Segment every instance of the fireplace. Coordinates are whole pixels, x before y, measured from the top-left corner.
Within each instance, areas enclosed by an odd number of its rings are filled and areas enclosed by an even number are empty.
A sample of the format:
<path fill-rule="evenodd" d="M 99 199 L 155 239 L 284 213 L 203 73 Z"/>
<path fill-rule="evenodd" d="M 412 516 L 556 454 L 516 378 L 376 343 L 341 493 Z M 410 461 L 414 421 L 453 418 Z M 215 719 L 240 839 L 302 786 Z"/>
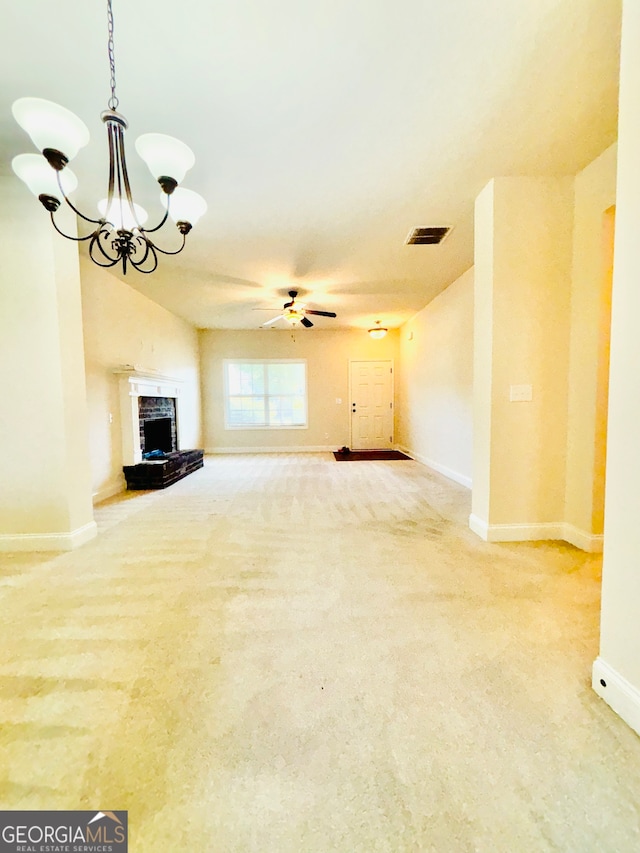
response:
<path fill-rule="evenodd" d="M 122 443 L 122 461 L 124 466 L 131 466 L 141 462 L 144 449 L 144 430 L 141 421 L 164 417 L 173 418 L 172 451 L 180 449 L 181 423 L 180 394 L 181 384 L 179 380 L 129 365 L 124 365 L 113 370 L 119 376 Z"/>
<path fill-rule="evenodd" d="M 204 453 L 202 449 L 180 449 L 180 381 L 149 370 L 144 370 L 131 365 L 124 365 L 113 370 L 119 376 L 123 469 L 128 489 L 162 489 L 202 467 Z M 153 455 L 152 450 L 161 451 Z"/>

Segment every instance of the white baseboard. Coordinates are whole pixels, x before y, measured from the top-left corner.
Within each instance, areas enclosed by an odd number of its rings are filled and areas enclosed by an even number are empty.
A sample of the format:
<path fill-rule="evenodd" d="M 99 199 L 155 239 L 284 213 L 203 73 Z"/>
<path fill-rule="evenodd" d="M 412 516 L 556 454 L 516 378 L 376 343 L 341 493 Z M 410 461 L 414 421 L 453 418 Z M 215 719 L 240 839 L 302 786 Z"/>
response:
<path fill-rule="evenodd" d="M 505 524 L 498 524 L 490 525 L 472 513 L 469 517 L 469 528 L 487 542 L 506 542 L 552 540 L 564 540 L 563 531 L 564 523 Z"/>
<path fill-rule="evenodd" d="M 489 541 L 488 530 L 488 524 L 474 514 L 470 514 L 469 519 L 469 528 L 484 541 Z"/>
<path fill-rule="evenodd" d="M 592 686 L 594 690 L 634 731 L 640 735 L 640 691 L 615 670 L 599 656 L 593 664 L 592 675 Z"/>
<path fill-rule="evenodd" d="M 126 482 L 123 476 L 122 478 L 117 481 L 111 483 L 100 489 L 92 495 L 94 505 L 114 496 L 126 490 Z"/>
<path fill-rule="evenodd" d="M 223 447 L 205 448 L 205 454 L 209 455 L 230 454 L 282 453 L 333 452 L 339 449 L 335 444 L 329 446 L 280 446 L 236 447 Z"/>
<path fill-rule="evenodd" d="M 0 535 L 0 552 L 34 551 L 67 551 L 72 550 L 86 543 L 97 535 L 97 524 L 93 521 L 71 532 L 40 534 L 6 534 Z"/>
<path fill-rule="evenodd" d="M 450 479 L 469 489 L 472 489 L 472 479 L 432 460 L 402 445 L 396 445 L 397 449 L 409 456 L 413 459 L 430 468 Z"/>
<path fill-rule="evenodd" d="M 591 534 L 566 522 L 563 524 L 564 530 L 562 538 L 569 543 L 586 552 L 593 553 L 601 553 L 603 550 L 603 542 L 604 538 L 602 534 Z"/>
<path fill-rule="evenodd" d="M 565 522 L 522 524 L 502 524 L 490 525 L 472 513 L 469 517 L 469 528 L 486 542 L 505 542 L 551 540 L 565 541 L 586 552 L 597 553 L 603 551 L 603 536 L 589 533 Z"/>

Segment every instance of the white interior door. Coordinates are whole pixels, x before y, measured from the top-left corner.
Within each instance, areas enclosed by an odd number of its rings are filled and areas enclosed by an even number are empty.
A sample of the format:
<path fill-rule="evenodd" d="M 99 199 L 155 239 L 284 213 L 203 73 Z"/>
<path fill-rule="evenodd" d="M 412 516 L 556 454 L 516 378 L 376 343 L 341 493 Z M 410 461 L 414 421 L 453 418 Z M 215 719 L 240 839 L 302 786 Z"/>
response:
<path fill-rule="evenodd" d="M 384 361 L 351 361 L 350 368 L 351 411 L 351 449 L 356 450 L 383 449 L 391 449 L 393 445 L 393 366 L 390 360 Z"/>

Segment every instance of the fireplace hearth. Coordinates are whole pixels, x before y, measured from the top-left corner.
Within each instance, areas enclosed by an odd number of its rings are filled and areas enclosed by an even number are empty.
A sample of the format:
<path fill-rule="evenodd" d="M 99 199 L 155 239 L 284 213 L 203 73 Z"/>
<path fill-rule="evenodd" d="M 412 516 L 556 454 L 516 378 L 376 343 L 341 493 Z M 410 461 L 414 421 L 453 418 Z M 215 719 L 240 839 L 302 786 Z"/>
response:
<path fill-rule="evenodd" d="M 139 490 L 162 489 L 176 482 L 196 470 L 203 467 L 203 449 L 173 451 L 166 454 L 162 457 L 145 460 L 135 466 L 127 466 L 123 468 L 128 490 Z"/>

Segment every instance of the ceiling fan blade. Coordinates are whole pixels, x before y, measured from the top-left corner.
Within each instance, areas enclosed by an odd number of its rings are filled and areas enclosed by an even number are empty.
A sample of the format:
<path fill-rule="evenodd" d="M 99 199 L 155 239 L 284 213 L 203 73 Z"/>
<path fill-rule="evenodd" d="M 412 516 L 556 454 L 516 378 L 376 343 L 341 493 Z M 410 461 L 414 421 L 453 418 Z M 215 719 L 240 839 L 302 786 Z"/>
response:
<path fill-rule="evenodd" d="M 305 309 L 305 313 L 315 315 L 328 317 L 335 318 L 337 317 L 336 313 L 332 312 L 322 311 L 317 310 Z"/>
<path fill-rule="evenodd" d="M 314 324 L 309 320 L 305 317 L 303 317 L 300 321 L 301 325 L 306 326 L 304 327 L 309 328 L 313 326 Z"/>
<path fill-rule="evenodd" d="M 261 328 L 263 328 L 267 327 L 284 318 L 284 314 L 281 314 L 262 324 L 261 323 Z"/>

